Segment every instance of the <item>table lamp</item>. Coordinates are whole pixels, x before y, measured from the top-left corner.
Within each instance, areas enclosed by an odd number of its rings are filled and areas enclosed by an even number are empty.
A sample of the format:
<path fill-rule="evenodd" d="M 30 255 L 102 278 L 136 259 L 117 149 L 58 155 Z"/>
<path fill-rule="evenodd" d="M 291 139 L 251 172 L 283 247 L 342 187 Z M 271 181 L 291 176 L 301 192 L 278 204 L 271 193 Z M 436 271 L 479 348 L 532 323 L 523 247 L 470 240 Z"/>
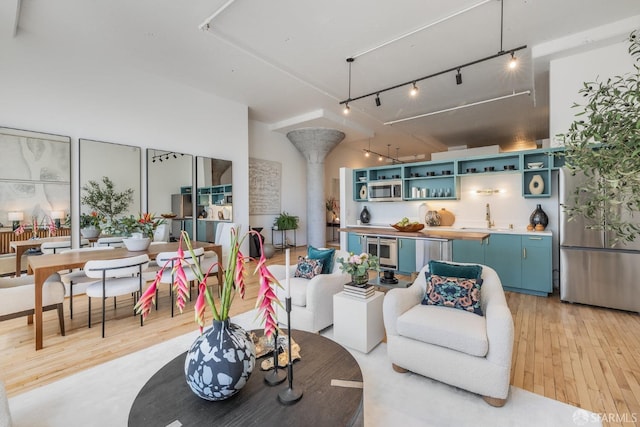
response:
<path fill-rule="evenodd" d="M 12 229 L 15 231 L 20 225 L 20 221 L 24 220 L 24 215 L 22 211 L 18 211 L 16 212 L 8 212 L 8 220 L 12 221 Z"/>
<path fill-rule="evenodd" d="M 52 211 L 51 213 L 51 217 L 54 221 L 55 225 L 55 227 L 59 229 L 61 225 L 61 221 L 60 220 L 65 217 L 65 215 L 64 211 Z"/>

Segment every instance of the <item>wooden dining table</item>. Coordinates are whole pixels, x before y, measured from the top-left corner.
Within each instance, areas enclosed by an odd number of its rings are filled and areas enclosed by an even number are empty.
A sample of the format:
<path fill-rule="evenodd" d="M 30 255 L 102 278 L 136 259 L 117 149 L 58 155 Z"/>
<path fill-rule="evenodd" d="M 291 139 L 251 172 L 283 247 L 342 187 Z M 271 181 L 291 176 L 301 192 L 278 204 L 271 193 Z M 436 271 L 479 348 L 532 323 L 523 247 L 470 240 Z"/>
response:
<path fill-rule="evenodd" d="M 21 258 L 25 252 L 31 249 L 40 249 L 42 243 L 49 242 L 53 242 L 70 241 L 70 236 L 62 236 L 58 237 L 50 237 L 33 239 L 18 241 L 14 241 L 10 242 L 10 249 L 16 253 L 16 263 L 15 276 L 20 278 L 21 274 Z"/>
<path fill-rule="evenodd" d="M 33 273 L 35 284 L 35 308 L 34 312 L 35 324 L 35 342 L 36 350 L 43 349 L 43 320 L 42 291 L 45 280 L 54 273 L 62 270 L 82 268 L 88 260 L 103 260 L 130 257 L 146 254 L 153 260 L 159 253 L 177 251 L 179 242 L 171 242 L 150 245 L 148 249 L 144 251 L 131 252 L 124 248 L 117 248 L 112 250 L 60 253 L 35 256 L 29 258 L 28 270 L 29 274 Z M 212 251 L 216 253 L 219 261 L 222 260 L 222 246 L 206 242 L 191 241 L 193 248 L 203 248 L 207 251 Z M 218 268 L 217 276 L 218 283 L 222 283 L 222 269 Z"/>

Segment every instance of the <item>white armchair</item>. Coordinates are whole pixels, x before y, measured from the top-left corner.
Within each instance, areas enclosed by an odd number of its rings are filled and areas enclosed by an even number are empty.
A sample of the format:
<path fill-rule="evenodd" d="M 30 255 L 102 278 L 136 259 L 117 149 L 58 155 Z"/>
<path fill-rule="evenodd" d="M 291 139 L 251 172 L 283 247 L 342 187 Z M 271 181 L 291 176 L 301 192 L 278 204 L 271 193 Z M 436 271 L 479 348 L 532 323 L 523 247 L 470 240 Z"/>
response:
<path fill-rule="evenodd" d="M 349 256 L 348 252 L 335 250 L 332 274 L 321 274 L 309 279 L 293 277 L 298 263 L 292 260 L 290 267 L 291 304 L 291 320 L 293 328 L 316 333 L 333 324 L 333 295 L 343 290 L 343 285 L 351 280 L 350 275 L 340 272 L 340 264 L 336 262 L 337 258 L 345 258 Z M 267 268 L 281 284 L 285 286 L 286 269 L 285 265 L 272 265 Z M 279 307 L 277 313 L 279 322 L 285 324 L 287 318 L 285 310 Z M 277 295 L 284 305 L 286 293 L 285 289 L 277 289 Z"/>
<path fill-rule="evenodd" d="M 31 275 L 12 278 L 0 277 L 0 321 L 26 316 L 31 316 L 34 314 L 34 298 L 35 290 L 34 277 Z M 43 311 L 56 309 L 58 316 L 61 336 L 65 335 L 63 307 L 63 303 L 65 295 L 65 288 L 58 273 L 52 275 L 45 281 L 42 292 L 42 299 Z M 31 317 L 28 322 L 31 323 Z"/>
<path fill-rule="evenodd" d="M 410 371 L 482 395 L 488 404 L 502 407 L 508 398 L 514 330 L 513 319 L 505 298 L 500 279 L 491 267 L 482 266 L 481 306 L 484 316 L 449 307 L 421 304 L 427 285 L 425 274 L 428 270 L 428 264 L 420 272 L 415 282 L 408 288 L 391 290 L 386 295 L 383 304 L 384 323 L 387 335 L 387 352 L 394 369 L 398 372 Z"/>

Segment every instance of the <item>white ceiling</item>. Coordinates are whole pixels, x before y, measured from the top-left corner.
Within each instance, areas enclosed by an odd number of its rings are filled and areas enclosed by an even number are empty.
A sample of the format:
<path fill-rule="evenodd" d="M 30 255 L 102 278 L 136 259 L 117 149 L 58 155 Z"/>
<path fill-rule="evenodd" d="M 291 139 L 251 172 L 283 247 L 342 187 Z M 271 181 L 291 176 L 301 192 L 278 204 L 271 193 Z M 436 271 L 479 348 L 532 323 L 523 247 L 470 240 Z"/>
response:
<path fill-rule="evenodd" d="M 516 53 L 520 66 L 515 72 L 507 70 L 508 55 L 462 69 L 463 84 L 455 85 L 455 71 L 419 82 L 420 96 L 410 99 L 407 86 L 380 94 L 382 105 L 376 108 L 373 97 L 351 102 L 351 115 L 344 117 L 339 102 L 348 98 L 348 67 L 346 59 L 480 3 L 477 7 L 356 58 L 352 65 L 351 94 L 353 98 L 495 54 L 501 49 L 501 0 L 404 0 L 400 2 L 361 0 L 230 0 L 5 0 L 19 7 L 16 38 L 46 37 L 48 43 L 68 45 L 66 51 L 99 65 L 108 62 L 119 67 L 135 67 L 194 88 L 248 105 L 251 118 L 269 124 L 272 130 L 283 132 L 299 127 L 320 126 L 338 128 L 348 134 L 344 143 L 360 148 L 368 147 L 385 154 L 389 143 L 392 155 L 407 156 L 446 150 L 448 146 L 475 146 L 501 144 L 504 148 L 548 138 L 548 59 L 604 43 L 623 40 L 631 29 L 640 25 L 640 0 L 504 0 L 503 51 L 527 44 L 527 48 Z M 473 103 L 530 89 L 529 94 L 390 125 L 385 122 Z M 208 29 L 198 29 L 215 12 L 229 3 L 212 21 Z"/>

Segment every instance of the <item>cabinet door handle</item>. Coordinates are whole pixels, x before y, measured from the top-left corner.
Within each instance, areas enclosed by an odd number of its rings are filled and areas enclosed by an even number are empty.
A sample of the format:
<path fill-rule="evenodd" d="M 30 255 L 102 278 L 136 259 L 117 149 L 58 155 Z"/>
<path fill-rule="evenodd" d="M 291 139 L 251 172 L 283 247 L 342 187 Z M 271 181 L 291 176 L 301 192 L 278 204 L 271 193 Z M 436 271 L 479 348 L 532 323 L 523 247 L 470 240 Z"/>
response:
<path fill-rule="evenodd" d="M 400 249 L 402 249 L 402 240 L 400 239 L 398 243 Z"/>
<path fill-rule="evenodd" d="M 529 237 L 529 240 L 542 240 L 542 237 Z"/>
<path fill-rule="evenodd" d="M 523 248 L 523 258 L 526 259 L 527 257 L 526 252 L 526 248 Z"/>

